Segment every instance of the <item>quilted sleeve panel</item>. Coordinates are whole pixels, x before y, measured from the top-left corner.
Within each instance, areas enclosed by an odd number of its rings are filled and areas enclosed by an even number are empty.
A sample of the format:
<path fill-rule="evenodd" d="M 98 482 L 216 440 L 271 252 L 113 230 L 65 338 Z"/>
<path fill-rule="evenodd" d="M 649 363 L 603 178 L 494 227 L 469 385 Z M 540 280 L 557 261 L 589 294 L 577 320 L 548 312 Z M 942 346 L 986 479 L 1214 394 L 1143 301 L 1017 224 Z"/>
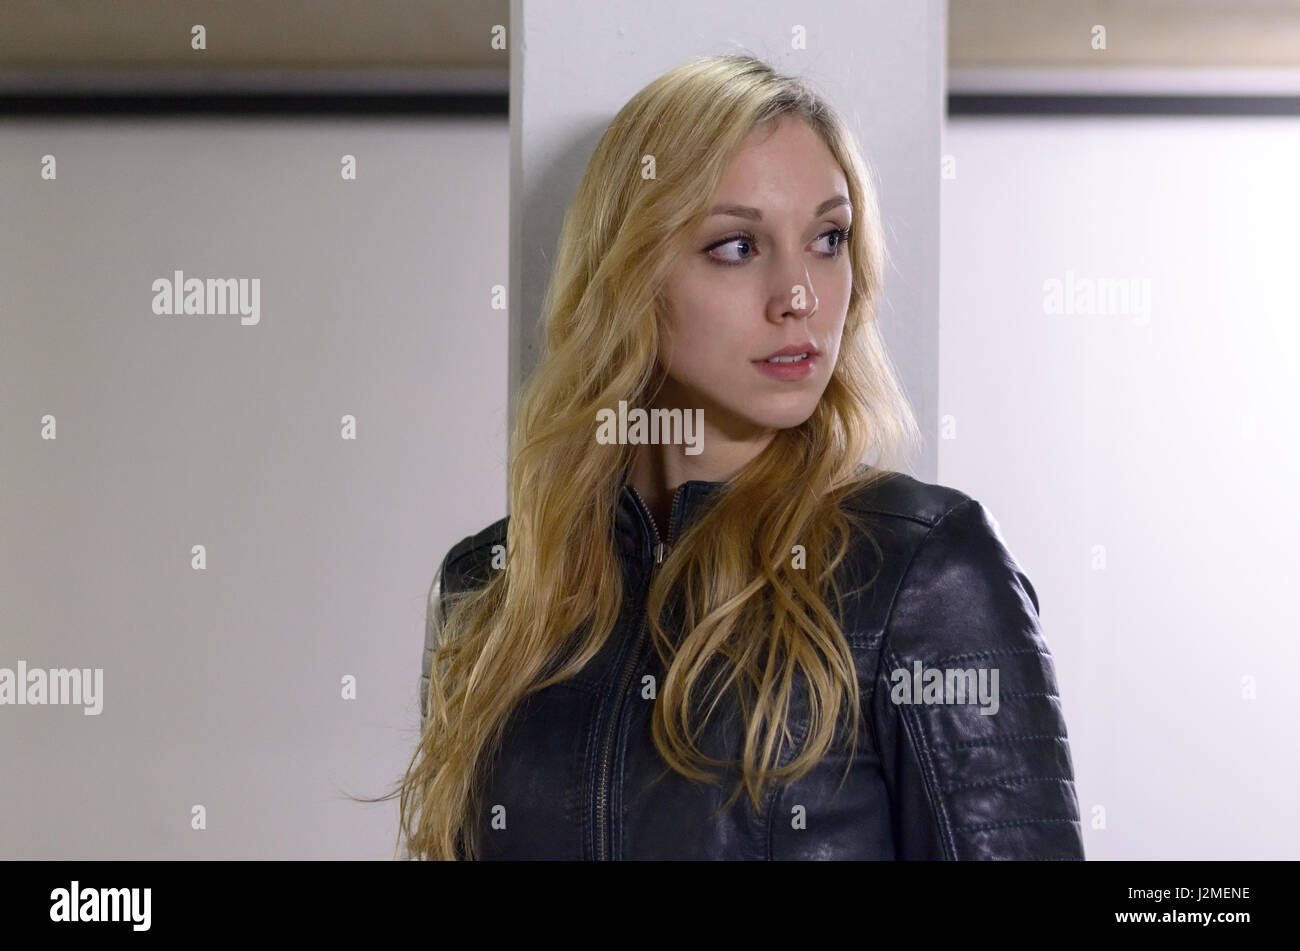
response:
<path fill-rule="evenodd" d="M 1010 859 L 1084 859 L 1082 828 L 1066 727 L 1052 659 L 1041 630 L 1036 592 L 1002 540 L 996 520 L 977 500 L 968 499 L 951 507 L 931 528 L 915 552 L 898 589 L 884 633 L 879 671 L 871 700 L 871 719 L 889 790 L 897 858 L 931 860 Z"/>

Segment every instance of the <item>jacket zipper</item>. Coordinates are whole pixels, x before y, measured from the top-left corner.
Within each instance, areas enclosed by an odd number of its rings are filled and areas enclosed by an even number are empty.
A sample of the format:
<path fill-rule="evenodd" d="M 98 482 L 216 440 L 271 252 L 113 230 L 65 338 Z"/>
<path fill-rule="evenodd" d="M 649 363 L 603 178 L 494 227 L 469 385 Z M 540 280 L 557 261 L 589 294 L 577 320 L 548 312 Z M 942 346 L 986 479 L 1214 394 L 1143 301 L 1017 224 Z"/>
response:
<path fill-rule="evenodd" d="M 628 651 L 628 659 L 622 671 L 601 754 L 595 810 L 597 825 L 596 860 L 606 860 L 610 858 L 612 831 L 609 817 L 610 775 L 614 744 L 622 717 L 623 705 L 632 675 L 640 662 L 642 643 L 648 628 L 648 614 L 643 618 L 636 639 Z M 657 569 L 672 546 L 675 516 L 682 489 L 680 485 L 675 492 L 668 525 L 668 541 L 661 542 L 653 517 L 635 487 L 628 485 L 646 513 L 655 543 L 653 549 L 654 559 L 646 589 L 647 595 Z"/>

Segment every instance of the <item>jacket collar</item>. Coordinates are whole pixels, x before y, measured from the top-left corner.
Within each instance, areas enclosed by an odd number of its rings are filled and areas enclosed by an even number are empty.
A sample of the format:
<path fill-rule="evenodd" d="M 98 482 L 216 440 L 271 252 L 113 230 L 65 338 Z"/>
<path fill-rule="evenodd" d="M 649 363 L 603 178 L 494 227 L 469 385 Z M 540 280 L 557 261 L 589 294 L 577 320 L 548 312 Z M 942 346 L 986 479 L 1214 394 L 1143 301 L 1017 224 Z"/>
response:
<path fill-rule="evenodd" d="M 653 520 L 638 494 L 630 483 L 625 481 L 621 488 L 615 522 L 616 532 L 621 543 L 630 548 L 632 554 L 654 559 L 656 541 L 666 545 L 674 541 L 706 511 L 713 498 L 729 483 L 691 480 L 679 485 L 675 490 L 668 537 L 663 537 L 654 526 Z"/>
<path fill-rule="evenodd" d="M 669 538 L 661 538 L 648 511 L 626 477 L 621 486 L 615 518 L 616 539 L 630 557 L 654 560 L 656 542 L 662 542 L 667 546 Z M 675 499 L 669 532 L 673 542 L 707 510 L 712 500 L 730 483 L 690 480 L 679 485 L 675 491 Z M 858 465 L 858 474 L 862 474 L 872 467 L 864 462 Z"/>

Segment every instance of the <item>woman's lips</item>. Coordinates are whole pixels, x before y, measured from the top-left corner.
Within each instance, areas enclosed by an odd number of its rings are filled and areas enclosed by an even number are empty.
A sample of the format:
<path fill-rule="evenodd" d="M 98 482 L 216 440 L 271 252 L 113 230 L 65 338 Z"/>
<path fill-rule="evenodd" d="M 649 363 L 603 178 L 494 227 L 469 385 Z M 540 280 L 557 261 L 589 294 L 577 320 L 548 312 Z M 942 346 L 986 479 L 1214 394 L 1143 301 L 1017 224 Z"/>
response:
<path fill-rule="evenodd" d="M 810 353 L 806 358 L 796 362 L 769 362 L 765 360 L 752 361 L 759 371 L 772 378 L 784 381 L 796 381 L 808 377 L 813 371 L 815 362 L 820 358 Z"/>

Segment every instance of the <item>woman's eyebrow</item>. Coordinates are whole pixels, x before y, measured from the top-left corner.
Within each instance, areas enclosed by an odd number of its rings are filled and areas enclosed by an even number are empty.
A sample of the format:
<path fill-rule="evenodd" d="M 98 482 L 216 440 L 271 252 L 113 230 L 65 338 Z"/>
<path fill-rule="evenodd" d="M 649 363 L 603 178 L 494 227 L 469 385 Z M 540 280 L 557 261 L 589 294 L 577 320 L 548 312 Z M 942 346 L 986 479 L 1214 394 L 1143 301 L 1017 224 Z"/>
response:
<path fill-rule="evenodd" d="M 762 211 L 756 208 L 737 204 L 719 204 L 710 209 L 709 215 L 725 215 L 750 219 L 757 221 L 762 220 Z M 820 204 L 813 213 L 814 218 L 839 205 L 851 206 L 848 198 L 842 195 L 835 195 Z"/>

